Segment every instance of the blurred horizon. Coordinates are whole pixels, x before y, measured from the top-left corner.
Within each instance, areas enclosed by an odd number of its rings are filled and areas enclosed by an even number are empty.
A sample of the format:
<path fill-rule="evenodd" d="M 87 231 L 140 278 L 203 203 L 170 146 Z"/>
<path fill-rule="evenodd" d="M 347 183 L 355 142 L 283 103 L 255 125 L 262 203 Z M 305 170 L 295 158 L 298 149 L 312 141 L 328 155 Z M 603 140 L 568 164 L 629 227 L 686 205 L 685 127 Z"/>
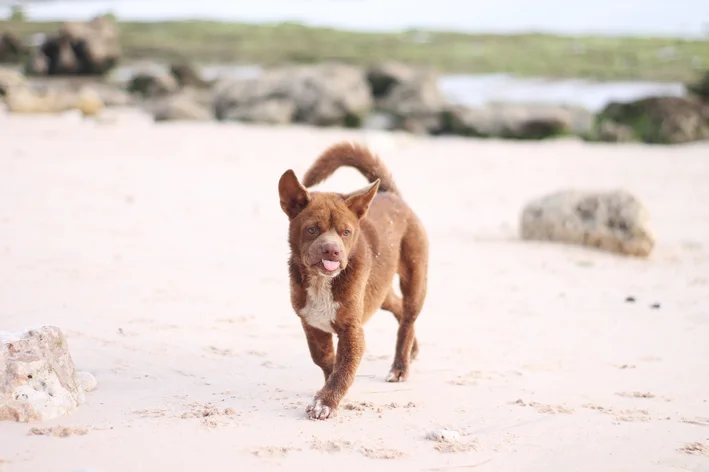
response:
<path fill-rule="evenodd" d="M 441 0 L 434 2 L 418 3 L 414 9 L 411 2 L 403 0 L 263 0 L 251 3 L 222 0 L 180 1 L 174 0 L 76 0 L 14 1 L 2 0 L 0 4 L 0 16 L 8 16 L 12 4 L 21 4 L 28 20 L 44 21 L 57 20 L 85 20 L 96 15 L 111 12 L 123 21 L 209 20 L 246 23 L 264 23 L 295 22 L 310 26 L 362 31 L 391 31 L 413 29 L 456 31 L 471 33 L 545 33 L 566 35 L 645 36 L 688 38 L 709 38 L 709 2 L 705 0 L 679 0 L 669 3 L 659 0 L 626 0 L 622 2 L 602 0 L 582 5 L 560 0 L 539 0 L 530 7 L 530 2 L 523 0 L 500 0 L 493 4 L 478 4 L 464 0 Z"/>

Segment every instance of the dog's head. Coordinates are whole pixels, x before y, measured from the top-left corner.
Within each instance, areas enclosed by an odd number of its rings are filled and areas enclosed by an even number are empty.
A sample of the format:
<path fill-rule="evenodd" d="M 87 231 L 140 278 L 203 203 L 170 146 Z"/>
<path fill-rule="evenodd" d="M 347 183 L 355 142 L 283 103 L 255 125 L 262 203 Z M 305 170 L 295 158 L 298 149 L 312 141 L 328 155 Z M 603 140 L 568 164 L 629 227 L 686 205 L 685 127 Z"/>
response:
<path fill-rule="evenodd" d="M 289 218 L 289 241 L 293 256 L 314 275 L 334 277 L 347 267 L 349 256 L 354 246 L 360 231 L 360 221 L 366 214 L 379 186 L 379 179 L 363 189 L 345 195 L 326 192 L 310 192 L 300 183 L 292 170 L 288 170 L 281 177 L 279 183 L 280 206 Z"/>

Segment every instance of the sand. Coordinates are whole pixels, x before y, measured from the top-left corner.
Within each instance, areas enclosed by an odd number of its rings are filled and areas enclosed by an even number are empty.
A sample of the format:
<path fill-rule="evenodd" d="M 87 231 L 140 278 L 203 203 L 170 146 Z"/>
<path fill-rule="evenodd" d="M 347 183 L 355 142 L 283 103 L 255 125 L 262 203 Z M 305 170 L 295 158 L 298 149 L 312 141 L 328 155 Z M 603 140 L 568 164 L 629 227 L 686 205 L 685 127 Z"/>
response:
<path fill-rule="evenodd" d="M 670 147 L 588 144 L 575 140 L 533 143 L 421 137 L 347 130 L 206 123 L 153 124 L 130 115 L 117 115 L 117 120 L 84 121 L 71 114 L 60 117 L 0 117 L 0 329 L 14 331 L 40 324 L 54 324 L 66 332 L 77 369 L 94 373 L 99 386 L 73 414 L 40 425 L 0 423 L 0 467 L 5 472 L 50 471 L 307 470 L 480 471 L 709 471 L 709 144 Z M 406 384 L 383 382 L 393 355 L 396 320 L 387 312 L 379 312 L 366 327 L 367 352 L 337 418 L 323 422 L 306 420 L 305 407 L 322 383 L 322 372 L 311 362 L 297 317 L 290 308 L 287 273 L 286 218 L 278 206 L 277 180 L 289 166 L 301 176 L 319 151 L 340 139 L 367 140 L 385 159 L 405 197 L 425 223 L 431 239 L 430 292 L 416 328 L 422 351 Z M 637 195 L 649 207 L 658 242 L 649 260 L 631 259 L 578 247 L 518 241 L 518 212 L 530 198 L 564 187 L 605 190 L 620 187 Z M 344 168 L 320 188 L 350 190 L 366 184 L 357 172 Z M 443 428 L 460 433 L 456 445 L 426 439 L 430 431 Z"/>

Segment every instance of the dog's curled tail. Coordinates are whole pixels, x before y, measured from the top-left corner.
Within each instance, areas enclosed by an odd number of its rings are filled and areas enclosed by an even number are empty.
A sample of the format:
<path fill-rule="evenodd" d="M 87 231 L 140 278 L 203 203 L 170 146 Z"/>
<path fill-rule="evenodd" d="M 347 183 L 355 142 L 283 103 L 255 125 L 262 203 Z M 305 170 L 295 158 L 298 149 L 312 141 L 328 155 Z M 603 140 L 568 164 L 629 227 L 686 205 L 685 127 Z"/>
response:
<path fill-rule="evenodd" d="M 392 175 L 380 159 L 364 146 L 355 143 L 343 142 L 330 146 L 318 157 L 304 176 L 303 183 L 304 187 L 311 187 L 323 181 L 329 177 L 340 167 L 346 166 L 356 168 L 370 183 L 380 179 L 379 192 L 389 192 L 400 195 L 399 191 L 393 180 Z"/>

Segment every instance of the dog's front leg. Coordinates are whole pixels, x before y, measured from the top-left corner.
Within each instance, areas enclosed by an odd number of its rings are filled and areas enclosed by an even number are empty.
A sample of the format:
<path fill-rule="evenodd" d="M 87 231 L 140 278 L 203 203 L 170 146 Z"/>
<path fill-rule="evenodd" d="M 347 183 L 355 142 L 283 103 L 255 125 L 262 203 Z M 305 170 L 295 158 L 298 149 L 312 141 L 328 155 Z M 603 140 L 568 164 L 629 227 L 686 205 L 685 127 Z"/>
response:
<path fill-rule="evenodd" d="M 334 370 L 335 360 L 335 356 L 333 344 L 332 334 L 324 332 L 319 329 L 309 326 L 303 319 L 302 324 L 306 336 L 309 349 L 313 362 L 322 369 L 326 382 Z"/>
<path fill-rule="evenodd" d="M 363 329 L 358 321 L 338 330 L 338 342 L 335 367 L 324 386 L 316 395 L 313 402 L 307 409 L 308 416 L 313 419 L 325 419 L 335 415 L 337 408 L 353 382 L 365 349 L 365 341 Z"/>

